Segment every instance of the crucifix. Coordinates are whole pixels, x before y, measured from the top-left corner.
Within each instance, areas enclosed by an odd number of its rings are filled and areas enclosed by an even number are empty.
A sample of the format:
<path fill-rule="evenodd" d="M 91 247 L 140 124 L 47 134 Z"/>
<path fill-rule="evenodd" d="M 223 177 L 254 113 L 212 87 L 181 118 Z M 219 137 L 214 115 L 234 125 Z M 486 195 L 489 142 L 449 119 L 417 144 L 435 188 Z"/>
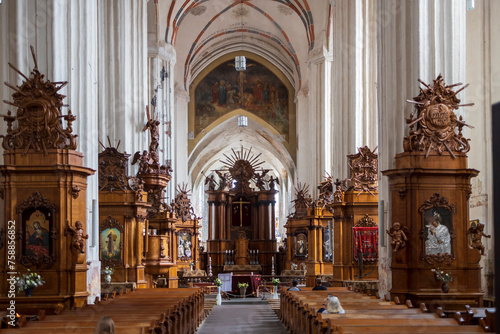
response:
<path fill-rule="evenodd" d="M 240 229 L 242 226 L 242 205 L 245 204 L 249 204 L 252 202 L 243 202 L 241 197 L 238 202 L 233 202 L 233 204 L 239 204 L 240 214 Z"/>

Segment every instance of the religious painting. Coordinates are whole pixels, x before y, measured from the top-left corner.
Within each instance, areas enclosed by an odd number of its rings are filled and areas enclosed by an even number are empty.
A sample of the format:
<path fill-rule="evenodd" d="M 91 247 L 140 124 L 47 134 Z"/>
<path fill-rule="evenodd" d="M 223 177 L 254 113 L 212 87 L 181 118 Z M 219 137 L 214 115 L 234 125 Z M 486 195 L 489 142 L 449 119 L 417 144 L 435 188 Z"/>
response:
<path fill-rule="evenodd" d="M 28 267 L 32 266 L 50 268 L 55 262 L 55 248 L 53 244 L 55 237 L 54 217 L 56 208 L 54 204 L 50 204 L 47 198 L 43 197 L 39 192 L 36 192 L 16 208 L 20 216 L 22 241 L 20 263 Z"/>
<path fill-rule="evenodd" d="M 26 255 L 31 256 L 33 255 L 38 256 L 48 255 L 50 250 L 49 248 L 50 240 L 49 225 L 49 221 L 46 216 L 46 214 L 39 210 L 35 210 L 29 217 L 25 224 L 26 230 L 25 236 L 26 248 Z"/>
<path fill-rule="evenodd" d="M 469 221 L 469 225 L 467 230 L 470 231 L 471 229 L 474 230 L 478 227 L 480 223 L 478 219 L 473 220 Z M 474 248 L 473 245 L 474 234 L 473 233 L 469 233 L 467 237 L 468 245 L 470 248 Z"/>
<path fill-rule="evenodd" d="M 330 239 L 331 235 L 331 229 L 329 225 L 328 227 L 324 228 L 323 231 L 323 261 L 328 262 L 332 262 L 333 258 L 333 253 L 331 241 Z"/>
<path fill-rule="evenodd" d="M 222 116 L 236 109 L 243 109 L 259 117 L 275 128 L 278 132 L 288 138 L 289 130 L 289 93 L 285 85 L 276 75 L 263 65 L 255 61 L 247 59 L 246 71 L 236 71 L 234 67 L 234 61 L 224 62 L 209 73 L 200 81 L 195 90 L 195 136 L 213 122 Z"/>
<path fill-rule="evenodd" d="M 109 216 L 100 223 L 100 235 L 99 239 L 100 249 L 100 258 L 103 267 L 109 266 L 114 267 L 119 266 L 123 264 L 123 255 L 124 233 L 124 226 L 112 216 Z"/>
<path fill-rule="evenodd" d="M 190 233 L 186 232 L 179 232 L 178 237 L 178 258 L 182 260 L 183 259 L 188 259 L 192 257 L 192 236 Z"/>
<path fill-rule="evenodd" d="M 451 240 L 450 229 L 452 228 L 451 221 L 451 213 L 447 210 L 443 208 L 433 208 L 425 211 L 424 216 L 424 226 L 426 234 L 425 241 L 425 255 L 444 254 L 451 254 Z"/>
<path fill-rule="evenodd" d="M 121 239 L 121 232 L 116 228 L 108 228 L 101 231 L 101 243 L 103 246 L 101 249 L 101 259 L 121 259 L 121 251 L 120 247 Z"/>
<path fill-rule="evenodd" d="M 308 248 L 307 241 L 307 235 L 304 233 L 300 233 L 295 236 L 295 256 L 298 257 L 307 257 L 307 246 Z"/>

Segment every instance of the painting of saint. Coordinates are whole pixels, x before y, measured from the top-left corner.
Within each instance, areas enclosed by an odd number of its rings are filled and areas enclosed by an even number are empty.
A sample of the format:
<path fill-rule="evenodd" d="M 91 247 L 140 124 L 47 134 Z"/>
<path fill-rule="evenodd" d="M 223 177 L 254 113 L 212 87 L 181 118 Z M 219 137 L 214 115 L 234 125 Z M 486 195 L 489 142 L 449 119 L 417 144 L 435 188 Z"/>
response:
<path fill-rule="evenodd" d="M 36 210 L 30 215 L 29 219 L 26 223 L 26 255 L 37 256 L 49 255 L 50 242 L 49 225 L 47 218 L 46 220 L 45 214 L 38 210 Z"/>
<path fill-rule="evenodd" d="M 209 73 L 198 83 L 195 89 L 195 136 L 208 126 L 219 118 L 236 109 L 241 109 L 252 113 L 268 123 L 287 139 L 289 132 L 289 92 L 284 83 L 269 69 L 257 62 L 249 60 L 245 71 L 235 71 L 234 62 L 224 62 Z"/>
<path fill-rule="evenodd" d="M 101 259 L 121 259 L 121 250 L 120 246 L 121 240 L 121 232 L 116 228 L 106 228 L 101 233 L 101 247 L 102 245 L 101 254 Z"/>
<path fill-rule="evenodd" d="M 178 258 L 185 258 L 183 257 L 191 258 L 192 254 L 192 250 L 191 235 L 188 233 L 179 233 L 178 254 Z"/>
<path fill-rule="evenodd" d="M 450 213 L 446 210 L 442 208 L 430 209 L 426 211 L 424 216 L 426 233 L 425 248 L 425 254 L 428 255 L 447 254 L 451 254 L 451 242 L 450 229 L 452 226 Z"/>
<path fill-rule="evenodd" d="M 307 256 L 307 237 L 305 234 L 301 233 L 296 236 L 295 255 L 298 256 Z"/>

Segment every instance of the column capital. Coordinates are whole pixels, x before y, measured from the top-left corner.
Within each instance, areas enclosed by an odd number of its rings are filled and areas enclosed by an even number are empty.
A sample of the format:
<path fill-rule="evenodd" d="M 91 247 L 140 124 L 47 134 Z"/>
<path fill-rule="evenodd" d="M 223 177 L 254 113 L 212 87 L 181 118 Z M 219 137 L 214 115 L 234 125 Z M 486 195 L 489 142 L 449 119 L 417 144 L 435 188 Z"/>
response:
<path fill-rule="evenodd" d="M 171 44 L 164 42 L 157 43 L 149 41 L 148 46 L 148 57 L 152 58 L 157 57 L 163 60 L 171 62 L 172 67 L 176 62 L 176 50 Z"/>

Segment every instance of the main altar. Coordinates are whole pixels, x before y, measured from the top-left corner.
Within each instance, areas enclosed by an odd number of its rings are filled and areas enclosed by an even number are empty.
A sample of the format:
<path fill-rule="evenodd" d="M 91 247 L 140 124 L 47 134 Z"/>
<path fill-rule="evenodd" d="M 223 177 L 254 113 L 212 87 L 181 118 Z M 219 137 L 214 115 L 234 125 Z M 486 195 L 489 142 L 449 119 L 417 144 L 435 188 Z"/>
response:
<path fill-rule="evenodd" d="M 273 274 L 273 266 L 276 260 L 275 217 L 275 185 L 278 181 L 272 176 L 266 177 L 270 170 L 259 168 L 264 162 L 259 160 L 259 155 L 255 156 L 251 153 L 251 149 L 246 150 L 242 147 L 240 151 L 233 151 L 232 156 L 226 156 L 227 160 L 223 161 L 224 167 L 213 172 L 218 176 L 218 181 L 213 174 L 206 179 L 209 209 L 208 218 L 207 258 L 211 260 L 213 275 L 227 271 L 230 272 L 251 273 L 269 275 Z"/>

